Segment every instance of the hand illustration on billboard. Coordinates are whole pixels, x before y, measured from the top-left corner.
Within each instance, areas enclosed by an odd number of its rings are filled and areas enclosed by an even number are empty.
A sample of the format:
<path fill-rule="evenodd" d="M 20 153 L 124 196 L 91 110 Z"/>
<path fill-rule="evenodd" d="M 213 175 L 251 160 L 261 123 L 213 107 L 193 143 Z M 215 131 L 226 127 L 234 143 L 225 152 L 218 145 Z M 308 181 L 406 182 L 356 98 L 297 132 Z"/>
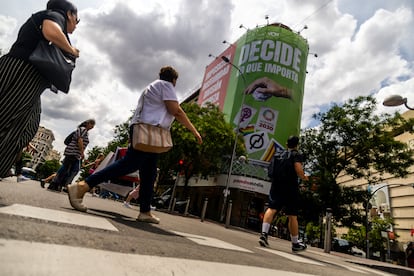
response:
<path fill-rule="evenodd" d="M 280 85 L 273 80 L 266 77 L 261 78 L 257 79 L 248 86 L 245 91 L 246 94 L 250 94 L 258 101 L 265 101 L 272 96 L 285 98 L 292 99 L 292 91 Z"/>

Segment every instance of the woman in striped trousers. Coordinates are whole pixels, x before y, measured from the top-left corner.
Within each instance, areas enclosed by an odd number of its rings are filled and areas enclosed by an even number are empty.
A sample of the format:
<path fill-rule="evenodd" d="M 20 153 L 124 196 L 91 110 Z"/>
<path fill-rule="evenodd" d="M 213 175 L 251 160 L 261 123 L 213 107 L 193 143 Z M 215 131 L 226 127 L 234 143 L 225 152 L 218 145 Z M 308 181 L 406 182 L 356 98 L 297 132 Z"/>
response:
<path fill-rule="evenodd" d="M 76 57 L 79 57 L 79 50 L 71 45 L 68 34 L 74 31 L 79 21 L 77 14 L 77 8 L 70 2 L 66 0 L 49 0 L 47 4 L 47 10 L 41 11 L 34 14 L 20 28 L 17 39 L 11 48 L 9 53 L 0 58 L 0 178 L 7 176 L 17 156 L 28 144 L 36 134 L 40 122 L 41 104 L 40 98 L 43 91 L 52 85 L 43 78 L 29 61 L 29 57 L 41 39 L 45 39 L 51 42 L 66 52 Z M 42 38 L 39 34 L 39 30 L 37 26 L 41 26 Z"/>
<path fill-rule="evenodd" d="M 5 56 L 0 59 L 0 155 L 0 177 L 4 177 L 8 175 L 9 170 L 18 155 L 24 147 L 26 147 L 35 135 L 39 126 L 41 109 L 40 96 L 42 92 L 46 89 L 47 84 L 31 64 Z M 21 76 L 27 76 L 21 80 Z"/>

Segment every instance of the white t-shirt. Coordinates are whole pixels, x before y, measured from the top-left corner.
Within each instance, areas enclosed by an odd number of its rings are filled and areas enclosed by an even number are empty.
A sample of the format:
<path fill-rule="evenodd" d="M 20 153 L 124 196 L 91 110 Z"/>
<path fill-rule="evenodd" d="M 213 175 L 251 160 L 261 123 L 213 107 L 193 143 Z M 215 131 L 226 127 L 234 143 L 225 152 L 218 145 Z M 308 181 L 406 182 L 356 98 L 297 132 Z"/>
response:
<path fill-rule="evenodd" d="M 164 101 L 168 100 L 173 101 L 178 101 L 175 89 L 172 83 L 167 81 L 161 80 L 156 80 L 148 85 L 146 89 L 148 93 L 143 93 L 139 99 L 138 104 L 131 121 L 131 124 L 142 122 L 153 125 L 158 125 L 161 127 L 169 129 L 175 117 L 168 113 L 166 106 Z M 142 112 L 140 114 L 140 101 L 144 100 Z"/>

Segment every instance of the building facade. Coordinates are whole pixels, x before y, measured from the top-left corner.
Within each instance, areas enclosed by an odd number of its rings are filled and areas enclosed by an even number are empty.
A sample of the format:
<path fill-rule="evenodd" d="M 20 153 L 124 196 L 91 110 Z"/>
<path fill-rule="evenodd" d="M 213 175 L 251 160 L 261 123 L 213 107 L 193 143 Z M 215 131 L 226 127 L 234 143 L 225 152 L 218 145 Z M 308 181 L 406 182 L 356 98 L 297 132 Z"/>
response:
<path fill-rule="evenodd" d="M 270 189 L 270 184 L 267 174 L 268 163 L 276 151 L 284 148 L 287 138 L 291 135 L 299 135 L 307 60 L 309 47 L 305 39 L 285 25 L 278 23 L 274 23 L 248 30 L 207 66 L 201 87 L 183 102 L 195 102 L 201 106 L 207 103 L 215 104 L 226 115 L 226 119 L 234 128 L 235 132 L 243 137 L 248 156 L 248 162 L 240 162 L 239 157 L 233 157 L 220 175 L 207 179 L 193 178 L 185 189 L 182 179 L 177 180 L 177 198 L 183 199 L 190 197 L 190 210 L 199 215 L 206 198 L 208 202 L 207 217 L 217 220 L 223 220 L 224 209 L 231 205 L 231 224 L 238 226 L 259 230 L 260 226 L 260 216 L 264 211 Z M 270 95 L 259 90 L 273 84 L 282 88 Z M 253 88 L 247 93 L 248 86 Z"/>
<path fill-rule="evenodd" d="M 391 230 L 397 238 L 398 242 L 394 244 L 394 251 L 405 251 L 404 246 L 409 242 L 414 240 L 414 166 L 409 167 L 409 174 L 404 178 L 396 178 L 388 174 L 382 176 L 383 180 L 375 185 L 368 186 L 366 181 L 362 179 L 353 179 L 347 175 L 343 175 L 336 180 L 341 185 L 370 191 L 372 195 L 370 202 L 369 218 L 376 216 L 383 218 L 387 217 L 391 217 L 396 225 Z M 407 143 L 410 148 L 414 150 L 414 134 L 405 132 L 395 137 L 396 140 Z M 401 115 L 406 119 L 414 118 L 414 111 L 410 110 Z"/>
<path fill-rule="evenodd" d="M 28 152 L 32 155 L 32 159 L 29 166 L 34 169 L 40 164 L 46 162 L 44 161 L 55 159 L 60 160 L 60 155 L 57 151 L 53 150 L 53 146 L 52 144 L 55 139 L 52 131 L 40 125 L 39 128 L 35 136 L 30 143 L 31 146 Z"/>

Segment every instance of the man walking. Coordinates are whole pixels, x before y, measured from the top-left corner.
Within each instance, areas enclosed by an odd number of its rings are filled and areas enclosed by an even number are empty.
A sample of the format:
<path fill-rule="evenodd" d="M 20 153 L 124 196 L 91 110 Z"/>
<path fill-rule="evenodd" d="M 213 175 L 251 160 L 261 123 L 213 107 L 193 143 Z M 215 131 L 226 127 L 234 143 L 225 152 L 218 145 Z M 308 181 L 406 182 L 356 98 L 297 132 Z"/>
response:
<path fill-rule="evenodd" d="M 298 177 L 308 182 L 308 176 L 305 175 L 302 167 L 303 157 L 298 151 L 299 138 L 295 136 L 290 136 L 287 141 L 287 150 L 275 154 L 269 168 L 269 175 L 271 178 L 272 183 L 269 196 L 269 207 L 265 212 L 262 227 L 262 233 L 259 240 L 260 245 L 264 247 L 269 246 L 268 239 L 268 233 L 273 219 L 277 212 L 283 209 L 288 217 L 288 228 L 290 233 L 292 244 L 292 251 L 297 252 L 305 250 L 307 246 L 298 240 L 299 236 L 298 222 L 297 217 L 298 213 L 299 193 L 299 186 Z"/>

